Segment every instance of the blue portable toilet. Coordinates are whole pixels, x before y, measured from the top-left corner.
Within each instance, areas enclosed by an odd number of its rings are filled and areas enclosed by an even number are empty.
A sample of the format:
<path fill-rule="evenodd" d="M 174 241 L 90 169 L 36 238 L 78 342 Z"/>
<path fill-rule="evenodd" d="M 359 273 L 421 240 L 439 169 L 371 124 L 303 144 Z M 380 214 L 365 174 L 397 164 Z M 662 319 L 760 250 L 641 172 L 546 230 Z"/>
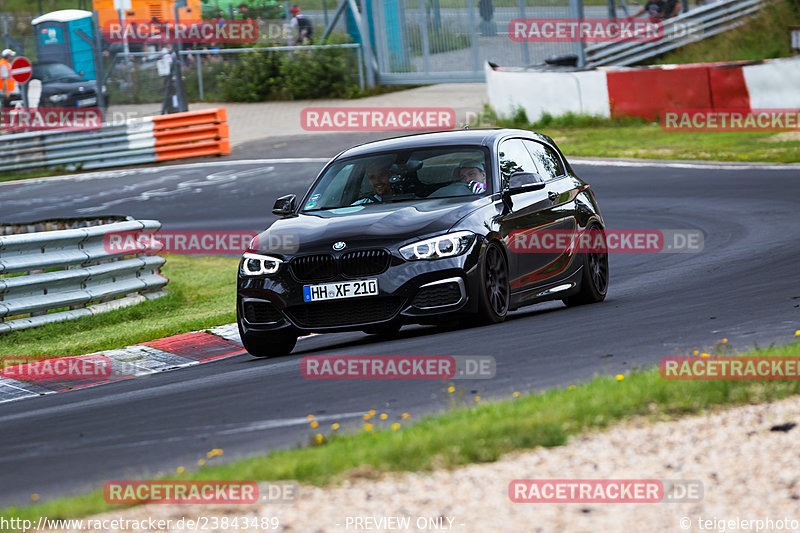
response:
<path fill-rule="evenodd" d="M 91 11 L 71 9 L 50 12 L 37 18 L 32 21 L 34 32 L 38 62 L 52 61 L 65 64 L 77 72 L 84 72 L 84 80 L 96 80 L 95 58 L 92 46 L 94 42 L 94 29 Z M 79 29 L 91 40 L 92 45 L 79 35 Z"/>

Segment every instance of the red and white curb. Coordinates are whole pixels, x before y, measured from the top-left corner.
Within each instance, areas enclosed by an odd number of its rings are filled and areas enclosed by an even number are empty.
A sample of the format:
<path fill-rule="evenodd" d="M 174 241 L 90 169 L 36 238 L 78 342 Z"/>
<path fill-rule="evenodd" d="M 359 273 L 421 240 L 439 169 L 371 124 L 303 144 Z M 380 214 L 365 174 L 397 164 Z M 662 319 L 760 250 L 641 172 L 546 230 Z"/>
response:
<path fill-rule="evenodd" d="M 82 360 L 101 357 L 107 358 L 111 367 L 109 375 L 98 377 L 53 376 L 27 372 L 28 362 L 12 368 L 3 367 L 3 374 L 13 374 L 15 378 L 0 375 L 0 403 L 49 394 L 84 388 L 186 367 L 246 354 L 240 339 L 237 324 L 233 323 L 200 331 L 186 333 L 149 341 L 120 349 L 107 350 L 84 355 L 54 358 L 46 361 L 57 361 L 78 362 Z M 45 363 L 44 359 L 37 358 L 37 363 Z M 24 360 L 25 356 L 13 357 Z"/>
<path fill-rule="evenodd" d="M 641 67 L 604 67 L 594 70 L 570 72 L 530 71 L 521 68 L 485 67 L 489 103 L 501 117 L 513 116 L 518 108 L 524 109 L 529 120 L 537 121 L 545 112 L 558 117 L 568 112 L 606 117 L 641 117 L 654 120 L 667 109 L 735 109 L 739 110 L 784 109 L 794 110 L 800 108 L 800 56 L 755 62 L 703 63 Z"/>

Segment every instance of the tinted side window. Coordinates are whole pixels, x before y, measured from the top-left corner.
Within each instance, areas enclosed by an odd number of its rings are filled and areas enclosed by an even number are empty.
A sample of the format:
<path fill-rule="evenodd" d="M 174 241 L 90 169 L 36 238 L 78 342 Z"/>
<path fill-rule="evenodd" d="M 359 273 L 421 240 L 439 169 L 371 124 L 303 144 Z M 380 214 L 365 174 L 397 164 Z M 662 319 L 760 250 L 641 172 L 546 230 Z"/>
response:
<path fill-rule="evenodd" d="M 510 139 L 505 141 L 501 144 L 499 149 L 501 188 L 508 188 L 509 179 L 511 175 L 517 172 L 522 172 L 539 173 L 528 151 L 525 147 L 521 139 Z"/>
<path fill-rule="evenodd" d="M 524 143 L 533 158 L 540 173 L 545 180 L 548 180 L 565 174 L 562 164 L 557 154 L 552 149 L 545 145 L 535 141 L 525 140 Z"/>

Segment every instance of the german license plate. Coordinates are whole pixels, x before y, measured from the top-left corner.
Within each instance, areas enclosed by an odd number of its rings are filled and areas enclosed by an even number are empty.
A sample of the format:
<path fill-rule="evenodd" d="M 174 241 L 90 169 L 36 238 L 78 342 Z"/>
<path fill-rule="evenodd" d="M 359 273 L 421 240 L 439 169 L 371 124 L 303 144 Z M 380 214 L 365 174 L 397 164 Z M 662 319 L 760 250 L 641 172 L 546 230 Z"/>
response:
<path fill-rule="evenodd" d="M 377 279 L 362 280 L 311 285 L 305 285 L 303 289 L 304 295 L 304 300 L 308 302 L 378 295 L 378 286 Z"/>
<path fill-rule="evenodd" d="M 77 102 L 77 106 L 81 107 L 86 106 L 91 106 L 96 105 L 96 98 L 88 98 L 86 99 L 78 100 Z"/>

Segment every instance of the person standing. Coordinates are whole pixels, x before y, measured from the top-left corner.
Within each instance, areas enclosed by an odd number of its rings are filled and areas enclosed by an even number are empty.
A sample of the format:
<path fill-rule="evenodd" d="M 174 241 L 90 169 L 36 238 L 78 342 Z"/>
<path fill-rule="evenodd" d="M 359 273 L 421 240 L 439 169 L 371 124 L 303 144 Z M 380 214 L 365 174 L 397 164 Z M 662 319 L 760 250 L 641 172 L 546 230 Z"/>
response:
<path fill-rule="evenodd" d="M 296 5 L 290 9 L 292 17 L 291 26 L 293 45 L 313 44 L 313 25 L 311 20 L 300 12 L 300 8 Z"/>
<path fill-rule="evenodd" d="M 627 17 L 628 20 L 631 20 L 645 13 L 646 13 L 651 23 L 657 23 L 664 19 L 664 10 L 665 4 L 664 0 L 648 0 L 648 2 L 637 12 Z"/>
<path fill-rule="evenodd" d="M 16 54 L 12 49 L 6 49 L 2 51 L 0 59 L 0 81 L 2 89 L 2 107 L 9 107 L 10 105 L 11 94 L 15 91 L 15 82 L 11 75 L 11 62 Z"/>

